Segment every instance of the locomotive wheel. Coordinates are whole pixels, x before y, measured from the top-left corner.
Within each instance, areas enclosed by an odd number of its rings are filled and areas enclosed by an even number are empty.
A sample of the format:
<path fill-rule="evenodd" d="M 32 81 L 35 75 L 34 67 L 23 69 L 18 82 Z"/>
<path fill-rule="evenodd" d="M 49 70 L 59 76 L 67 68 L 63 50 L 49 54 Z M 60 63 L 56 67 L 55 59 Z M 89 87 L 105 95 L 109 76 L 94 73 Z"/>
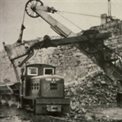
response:
<path fill-rule="evenodd" d="M 39 17 L 39 16 L 35 11 L 35 7 L 38 6 L 43 6 L 43 2 L 42 2 L 39 0 L 30 0 L 26 3 L 25 10 L 26 12 L 30 17 L 35 18 Z"/>

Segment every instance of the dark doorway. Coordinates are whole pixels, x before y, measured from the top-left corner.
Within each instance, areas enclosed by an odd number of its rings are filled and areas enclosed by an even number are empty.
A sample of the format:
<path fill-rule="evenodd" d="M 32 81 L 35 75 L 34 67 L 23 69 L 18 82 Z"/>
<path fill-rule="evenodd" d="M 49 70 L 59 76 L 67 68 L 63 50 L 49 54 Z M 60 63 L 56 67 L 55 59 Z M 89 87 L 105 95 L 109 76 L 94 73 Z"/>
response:
<path fill-rule="evenodd" d="M 122 107 L 122 80 L 118 80 L 118 90 L 116 100 L 117 98 L 117 103 L 118 107 Z"/>
<path fill-rule="evenodd" d="M 117 105 L 118 107 L 122 107 L 122 93 L 117 93 Z"/>

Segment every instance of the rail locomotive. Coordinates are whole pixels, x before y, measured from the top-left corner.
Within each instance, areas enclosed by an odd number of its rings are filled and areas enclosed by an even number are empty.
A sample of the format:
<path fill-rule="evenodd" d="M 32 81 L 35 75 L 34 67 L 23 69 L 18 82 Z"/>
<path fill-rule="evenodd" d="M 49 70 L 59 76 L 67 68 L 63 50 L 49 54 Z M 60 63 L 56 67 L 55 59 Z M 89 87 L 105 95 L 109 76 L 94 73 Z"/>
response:
<path fill-rule="evenodd" d="M 64 80 L 62 77 L 55 74 L 56 70 L 57 69 L 53 66 L 45 64 L 28 64 L 22 71 L 22 78 L 21 76 L 22 81 L 20 89 L 20 102 L 22 107 L 28 109 L 32 110 L 35 114 L 39 114 L 58 113 L 64 113 L 68 112 L 69 108 L 69 98 L 65 98 L 64 89 Z"/>

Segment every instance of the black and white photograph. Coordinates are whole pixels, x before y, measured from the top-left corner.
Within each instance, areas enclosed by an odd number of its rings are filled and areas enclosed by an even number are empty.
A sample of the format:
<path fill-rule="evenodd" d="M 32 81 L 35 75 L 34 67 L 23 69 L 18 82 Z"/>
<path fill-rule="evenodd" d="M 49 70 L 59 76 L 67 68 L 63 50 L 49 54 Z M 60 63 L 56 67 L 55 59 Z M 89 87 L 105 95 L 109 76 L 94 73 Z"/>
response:
<path fill-rule="evenodd" d="M 0 0 L 0 122 L 122 122 L 122 0 Z"/>

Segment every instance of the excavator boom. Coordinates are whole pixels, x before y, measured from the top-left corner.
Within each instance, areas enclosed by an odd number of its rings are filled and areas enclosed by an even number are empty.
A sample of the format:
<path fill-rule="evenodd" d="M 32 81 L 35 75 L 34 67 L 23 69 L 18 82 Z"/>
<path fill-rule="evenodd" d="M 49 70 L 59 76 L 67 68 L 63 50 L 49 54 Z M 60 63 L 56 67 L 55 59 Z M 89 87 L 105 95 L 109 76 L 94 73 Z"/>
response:
<path fill-rule="evenodd" d="M 46 36 L 43 37 L 45 38 L 37 38 L 39 39 L 25 41 L 21 43 L 16 42 L 16 43 L 10 45 L 6 45 L 4 42 L 4 48 L 7 53 L 8 53 L 9 59 L 13 61 L 22 57 L 26 55 L 30 55 L 30 53 L 32 53 L 34 49 L 39 49 L 51 47 L 55 47 L 63 45 L 72 44 L 80 43 L 78 44 L 86 43 L 90 40 L 88 39 L 93 40 L 100 41 L 108 38 L 111 35 L 108 33 L 99 33 L 92 35 L 91 39 L 90 37 L 89 39 L 90 35 L 91 34 L 87 35 L 83 35 L 85 34 L 78 36 L 74 36 L 66 38 L 62 38 L 60 37 L 56 38 L 52 38 L 46 35 Z"/>
<path fill-rule="evenodd" d="M 55 19 L 50 15 L 48 14 L 50 13 L 54 13 L 58 11 L 52 7 L 45 6 L 41 1 L 37 0 L 31 0 L 27 2 L 25 9 L 27 14 L 30 16 L 35 18 L 36 17 L 40 17 L 49 24 L 54 31 L 58 34 L 63 37 L 67 37 L 77 35 L 75 34 L 69 29 L 65 26 Z"/>

